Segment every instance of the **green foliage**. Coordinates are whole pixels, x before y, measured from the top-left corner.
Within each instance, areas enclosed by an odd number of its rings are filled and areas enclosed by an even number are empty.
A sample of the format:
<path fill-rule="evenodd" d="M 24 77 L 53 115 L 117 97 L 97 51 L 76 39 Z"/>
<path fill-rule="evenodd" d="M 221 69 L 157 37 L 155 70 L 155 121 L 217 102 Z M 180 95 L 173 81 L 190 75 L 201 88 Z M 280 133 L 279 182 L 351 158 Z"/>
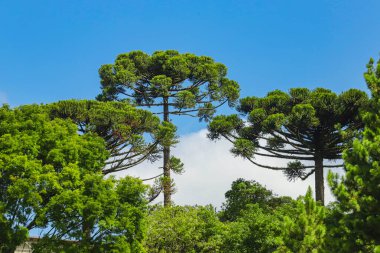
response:
<path fill-rule="evenodd" d="M 102 171 L 109 154 L 106 149 L 104 140 L 90 131 L 78 135 L 77 126 L 70 119 L 50 118 L 50 112 L 47 106 L 29 105 L 13 109 L 3 105 L 0 110 L 0 252 L 13 252 L 16 246 L 26 240 L 30 229 L 37 228 L 42 229 L 44 238 L 36 246 L 36 251 L 43 252 L 95 252 L 117 252 L 143 252 L 141 244 L 144 234 L 144 218 L 146 206 L 145 193 L 146 187 L 138 179 L 126 178 L 118 180 L 112 178 L 104 179 Z M 66 241 L 61 239 L 75 240 L 75 243 Z"/>
<path fill-rule="evenodd" d="M 279 245 L 281 241 L 280 234 L 281 217 L 285 215 L 291 215 L 295 209 L 295 201 L 288 197 L 277 197 L 272 192 L 256 182 L 242 179 L 238 179 L 232 183 L 231 189 L 225 193 L 226 200 L 219 215 L 222 221 L 225 221 L 226 231 L 222 234 L 223 238 L 223 245 L 220 252 L 234 252 L 238 253 L 261 252 L 273 252 Z"/>
<path fill-rule="evenodd" d="M 10 250 L 26 239 L 29 230 L 33 228 L 47 225 L 39 219 L 43 216 L 43 211 L 52 196 L 58 192 L 62 187 L 59 183 L 58 178 L 64 175 L 69 178 L 73 175 L 64 172 L 82 169 L 91 172 L 97 171 L 103 166 L 108 154 L 104 147 L 104 143 L 102 139 L 91 134 L 78 135 L 76 126 L 67 120 L 59 119 L 50 120 L 48 115 L 43 107 L 34 105 L 20 107 L 12 110 L 7 106 L 0 107 L 0 166 L 1 170 L 0 183 L 0 234 L 0 248 L 5 251 Z"/>
<path fill-rule="evenodd" d="M 68 100 L 66 101 L 61 101 L 48 105 L 50 112 L 52 118 L 69 118 L 78 126 L 78 130 L 83 133 L 94 133 L 103 138 L 106 143 L 106 147 L 112 158 L 108 160 L 102 172 L 106 174 L 127 169 L 136 165 L 146 160 L 154 161 L 158 158 L 163 146 L 175 144 L 175 126 L 167 121 L 161 124 L 159 118 L 155 116 L 150 112 L 133 107 L 127 101 L 123 102 L 104 102 L 88 100 Z"/>
<path fill-rule="evenodd" d="M 209 124 L 209 138 L 216 139 L 223 137 L 233 143 L 232 153 L 246 158 L 254 164 L 261 167 L 276 170 L 283 170 L 290 181 L 298 178 L 305 179 L 315 172 L 316 180 L 316 189 L 317 199 L 323 203 L 323 167 L 339 167 L 343 165 L 323 165 L 323 159 L 333 161 L 341 158 L 342 151 L 351 145 L 352 140 L 362 126 L 362 122 L 358 116 L 360 108 L 367 103 L 367 97 L 365 93 L 359 90 L 351 89 L 338 95 L 329 90 L 320 88 L 313 90 L 302 88 L 293 88 L 288 93 L 277 90 L 270 92 L 264 98 L 248 97 L 241 99 L 237 108 L 239 112 L 246 116 L 246 120 L 236 115 L 227 116 L 223 115 L 215 117 Z M 276 167 L 269 164 L 260 164 L 253 160 L 257 156 L 279 158 L 289 160 L 288 167 Z M 314 161 L 315 165 L 304 165 L 305 161 Z"/>
<path fill-rule="evenodd" d="M 170 162 L 171 170 L 173 171 L 177 174 L 182 174 L 184 171 L 184 165 L 179 158 L 177 158 L 173 156 L 170 158 Z"/>
<path fill-rule="evenodd" d="M 280 245 L 275 252 L 280 253 L 296 253 L 323 252 L 326 234 L 326 227 L 324 223 L 324 220 L 326 216 L 326 212 L 325 207 L 319 205 L 313 200 L 311 188 L 310 187 L 304 197 L 300 197 L 297 201 L 297 207 L 294 213 L 289 216 L 283 215 L 281 225 L 281 237 L 282 239 Z"/>
<path fill-rule="evenodd" d="M 227 228 L 224 237 L 222 251 L 220 252 L 233 253 L 256 253 L 273 252 L 279 244 L 280 240 L 280 216 L 275 212 L 269 212 L 258 205 L 260 204 L 250 204 L 240 213 L 240 217 L 235 221 L 226 223 Z"/>
<path fill-rule="evenodd" d="M 369 106 L 362 115 L 365 126 L 363 134 L 361 138 L 354 141 L 352 149 L 346 150 L 343 156 L 345 163 L 346 174 L 340 181 L 337 175 L 329 173 L 329 182 L 334 194 L 338 200 L 335 216 L 339 218 L 337 224 L 340 230 L 335 230 L 333 235 L 343 237 L 337 246 L 343 251 L 360 252 L 375 252 L 379 250 L 380 246 L 380 182 L 380 120 L 379 116 L 380 106 L 380 61 L 375 66 L 372 58 L 367 66 L 367 71 L 364 76 L 372 95 Z"/>
<path fill-rule="evenodd" d="M 168 146 L 172 146 L 177 143 L 178 143 L 177 137 L 175 133 L 176 133 L 176 128 L 171 122 L 167 122 L 165 121 L 160 124 L 156 130 L 157 132 L 157 136 L 160 141 L 161 145 L 165 147 Z"/>
<path fill-rule="evenodd" d="M 239 179 L 232 183 L 232 189 L 226 192 L 226 202 L 223 206 L 221 212 L 217 215 L 211 206 L 201 207 L 203 206 L 175 206 L 166 208 L 158 207 L 153 207 L 148 218 L 148 230 L 145 245 L 148 252 L 224 252 L 229 253 L 272 252 L 280 246 L 282 241 L 281 234 L 281 223 L 285 215 L 291 217 L 296 210 L 295 201 L 288 197 L 277 197 L 255 181 L 248 181 L 243 179 Z M 218 216 L 224 221 L 225 222 L 218 221 Z"/>
<path fill-rule="evenodd" d="M 209 103 L 216 102 L 222 103 L 227 102 L 231 105 L 239 98 L 239 87 L 237 83 L 226 78 L 227 69 L 223 64 L 215 62 L 212 58 L 204 56 L 198 56 L 189 53 L 181 54 L 174 50 L 168 50 L 166 51 L 156 51 L 151 56 L 141 51 L 133 51 L 128 53 L 120 54 L 116 59 L 114 64 L 103 65 L 99 70 L 99 74 L 101 78 L 102 90 L 102 94 L 98 96 L 98 99 L 107 101 L 114 100 L 122 100 L 123 96 L 130 97 L 134 100 L 137 105 L 144 106 L 162 106 L 163 101 L 161 99 L 165 97 L 169 98 L 168 105 L 177 110 L 168 113 L 178 115 L 185 114 L 202 111 L 203 113 L 199 116 L 204 119 L 209 119 L 208 110 L 212 110 L 215 107 L 208 108 Z"/>
<path fill-rule="evenodd" d="M 118 180 L 113 178 L 103 179 L 102 173 L 92 174 L 86 174 L 82 176 L 77 173 L 78 178 L 75 187 L 70 188 L 66 187 L 62 192 L 51 199 L 45 209 L 44 218 L 51 228 L 34 247 L 38 252 L 48 252 L 62 250 L 65 252 L 142 252 L 143 248 L 141 242 L 144 238 L 145 228 L 144 220 L 146 208 L 145 192 L 146 188 L 140 180 L 129 177 Z M 69 244 L 66 240 L 73 241 Z"/>
<path fill-rule="evenodd" d="M 292 199 L 288 197 L 278 197 L 274 195 L 271 191 L 267 189 L 257 182 L 241 179 L 237 179 L 232 183 L 231 190 L 228 190 L 225 194 L 226 201 L 223 205 L 220 214 L 221 220 L 226 221 L 236 221 L 240 217 L 242 212 L 247 209 L 249 204 L 257 204 L 263 211 L 270 212 L 282 205 L 288 204 L 292 204 Z"/>
<path fill-rule="evenodd" d="M 212 206 L 205 206 L 207 207 L 197 206 L 193 207 L 189 206 L 174 206 L 166 208 L 156 207 L 150 212 L 148 219 L 148 225 L 147 238 L 145 244 L 148 252 L 170 253 L 183 252 L 221 252 L 222 240 L 222 235 L 225 231 L 225 227 L 218 219 Z"/>

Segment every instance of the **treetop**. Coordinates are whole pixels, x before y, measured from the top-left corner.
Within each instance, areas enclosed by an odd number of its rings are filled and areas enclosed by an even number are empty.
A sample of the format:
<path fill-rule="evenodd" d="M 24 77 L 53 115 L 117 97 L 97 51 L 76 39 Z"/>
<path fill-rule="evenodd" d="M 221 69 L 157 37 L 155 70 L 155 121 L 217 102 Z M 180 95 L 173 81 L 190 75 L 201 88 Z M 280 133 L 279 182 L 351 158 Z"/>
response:
<path fill-rule="evenodd" d="M 134 51 L 118 55 L 114 63 L 102 65 L 99 70 L 99 74 L 101 79 L 102 93 L 96 98 L 99 100 L 118 100 L 129 99 L 140 106 L 162 106 L 164 102 L 159 99 L 167 99 L 167 105 L 175 109 L 168 113 L 180 115 L 189 114 L 207 120 L 215 111 L 215 107 L 221 104 L 228 103 L 231 107 L 239 97 L 239 85 L 234 81 L 227 78 L 227 69 L 225 65 L 214 61 L 211 57 L 203 56 L 199 56 L 189 53 L 182 54 L 174 50 L 167 50 L 165 51 L 157 51 L 150 55 L 140 51 Z"/>

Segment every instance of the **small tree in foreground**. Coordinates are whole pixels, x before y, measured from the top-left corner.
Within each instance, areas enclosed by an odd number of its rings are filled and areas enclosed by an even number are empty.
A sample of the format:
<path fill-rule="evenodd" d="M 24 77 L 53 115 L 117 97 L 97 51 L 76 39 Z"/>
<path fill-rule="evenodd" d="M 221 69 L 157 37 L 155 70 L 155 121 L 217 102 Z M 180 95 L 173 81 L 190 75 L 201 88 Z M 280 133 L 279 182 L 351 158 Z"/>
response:
<path fill-rule="evenodd" d="M 238 111 L 247 116 L 247 122 L 237 115 L 223 116 L 216 116 L 209 125 L 209 138 L 214 139 L 225 138 L 233 143 L 232 153 L 242 156 L 258 166 L 274 170 L 283 170 L 290 180 L 298 178 L 305 179 L 315 173 L 315 183 L 316 199 L 324 204 L 324 168 L 342 167 L 342 164 L 325 164 L 324 160 L 333 161 L 340 159 L 343 150 L 349 146 L 358 129 L 362 128 L 362 123 L 358 116 L 359 110 L 367 101 L 367 95 L 362 91 L 352 89 L 338 95 L 327 89 L 319 88 L 311 91 L 305 88 L 295 88 L 286 93 L 278 90 L 269 92 L 267 96 L 262 98 L 254 97 L 248 97 L 240 100 Z M 256 156 L 289 160 L 288 167 L 277 167 L 259 163 L 254 160 Z M 346 131 L 343 135 L 342 130 Z"/>
<path fill-rule="evenodd" d="M 341 213 L 339 223 L 341 231 L 337 231 L 340 236 L 340 241 L 337 241 L 339 249 L 343 252 L 376 252 L 380 252 L 380 145 L 380 61 L 375 65 L 372 58 L 367 66 L 367 72 L 363 75 L 372 95 L 369 106 L 362 116 L 364 121 L 365 126 L 363 134 L 361 138 L 354 141 L 352 149 L 348 149 L 344 154 L 345 167 L 346 173 L 339 183 L 338 175 L 331 173 L 329 175 L 329 182 L 334 194 L 337 199 L 337 206 Z"/>
<path fill-rule="evenodd" d="M 151 211 L 147 219 L 148 228 L 147 231 L 147 238 L 145 242 L 146 248 L 148 252 L 157 253 L 180 253 L 185 252 L 192 253 L 205 252 L 203 253 L 221 252 L 222 240 L 222 234 L 224 234 L 225 228 L 224 224 L 219 221 L 213 207 L 211 206 L 172 206 L 167 208 L 158 207 Z"/>
<path fill-rule="evenodd" d="M 1 172 L 0 179 L 0 252 L 11 252 L 27 238 L 29 230 L 43 227 L 47 224 L 41 220 L 44 211 L 52 197 L 65 191 L 65 187 L 59 183 L 59 179 L 65 178 L 70 182 L 70 175 L 64 172 L 84 170 L 92 173 L 102 167 L 108 156 L 102 139 L 91 134 L 78 135 L 76 126 L 71 121 L 59 119 L 50 120 L 49 116 L 44 107 L 35 105 L 30 105 L 12 109 L 7 106 L 0 107 L 0 168 Z"/>
<path fill-rule="evenodd" d="M 146 188 L 139 179 L 127 178 L 117 180 L 113 178 L 104 179 L 102 171 L 109 154 L 105 147 L 105 141 L 91 131 L 79 135 L 77 127 L 71 119 L 51 118 L 47 106 L 31 105 L 11 109 L 7 106 L 0 107 L 0 253 L 13 253 L 16 247 L 26 240 L 31 229 L 41 229 L 43 238 L 36 247 L 42 244 L 35 252 L 141 252 L 141 243 L 144 233 L 144 219 L 146 208 L 145 192 Z M 64 240 L 70 240 L 76 243 L 68 243 Z"/>
<path fill-rule="evenodd" d="M 297 201 L 297 207 L 294 214 L 293 212 L 290 216 L 284 216 L 281 225 L 281 241 L 280 245 L 275 252 L 278 253 L 307 253 L 311 252 L 314 253 L 323 252 L 324 244 L 325 244 L 326 228 L 324 221 L 326 214 L 325 206 L 319 206 L 317 202 L 313 200 L 311 188 L 309 187 L 305 197 L 300 197 Z"/>
<path fill-rule="evenodd" d="M 165 51 L 156 51 L 151 56 L 141 51 L 135 51 L 118 55 L 114 64 L 107 64 L 100 67 L 99 74 L 101 79 L 102 93 L 97 99 L 104 101 L 123 100 L 130 100 L 139 106 L 159 108 L 156 113 L 163 115 L 163 121 L 169 124 L 171 115 L 186 115 L 197 117 L 201 120 L 209 120 L 213 115 L 216 108 L 226 103 L 232 106 L 239 96 L 239 87 L 237 83 L 226 78 L 227 69 L 223 64 L 215 62 L 212 58 L 204 56 L 197 56 L 189 53 L 181 54 L 173 49 Z M 170 154 L 171 144 L 166 144 L 163 148 L 163 179 L 164 205 L 168 206 L 171 202 L 172 186 L 171 171 L 182 172 L 182 163 L 176 158 L 172 158 Z"/>
<path fill-rule="evenodd" d="M 243 252 L 248 253 L 261 253 L 272 252 L 280 245 L 281 239 L 280 237 L 281 233 L 282 217 L 285 215 L 293 215 L 295 208 L 291 205 L 285 204 L 280 206 L 276 209 L 270 210 L 263 208 L 258 204 L 248 204 L 240 213 L 236 221 L 225 223 L 226 227 L 226 232 L 224 236 L 222 252 L 229 253 L 239 253 Z"/>
<path fill-rule="evenodd" d="M 145 234 L 145 224 L 144 219 L 146 215 L 147 205 L 145 198 L 146 186 L 142 184 L 141 180 L 129 177 L 117 180 L 113 178 L 104 179 L 100 172 L 92 174 L 87 173 L 83 174 L 79 170 L 69 171 L 72 180 L 70 183 L 66 181 L 60 182 L 64 184 L 64 191 L 52 197 L 44 210 L 44 216 L 49 227 L 43 231 L 42 237 L 33 247 L 36 252 L 65 252 L 69 253 L 82 252 L 126 252 L 139 253 L 144 252 L 142 244 Z"/>

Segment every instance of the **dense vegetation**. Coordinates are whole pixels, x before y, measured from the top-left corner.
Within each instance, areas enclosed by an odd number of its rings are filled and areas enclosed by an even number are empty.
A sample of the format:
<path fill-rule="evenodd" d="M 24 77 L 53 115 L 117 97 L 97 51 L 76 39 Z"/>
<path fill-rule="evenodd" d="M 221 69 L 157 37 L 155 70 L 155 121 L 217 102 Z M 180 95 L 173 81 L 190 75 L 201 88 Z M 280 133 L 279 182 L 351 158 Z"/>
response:
<path fill-rule="evenodd" d="M 123 252 L 130 248 L 141 248 L 140 243 L 143 237 L 143 218 L 146 211 L 146 201 L 144 196 L 146 188 L 140 180 L 128 177 L 117 180 L 113 177 L 105 178 L 102 172 L 105 162 L 109 155 L 103 139 L 92 133 L 78 134 L 76 125 L 70 120 L 56 118 L 51 120 L 46 106 L 30 105 L 12 109 L 7 106 L 0 108 L 0 140 L 1 145 L 0 160 L 1 173 L 0 182 L 0 252 L 14 252 L 15 247 L 27 239 L 29 230 L 38 228 L 43 230 L 41 243 L 45 249 L 57 247 L 67 252 L 90 252 L 96 247 L 108 252 L 115 247 Z M 65 240 L 74 240 L 80 242 L 73 244 L 65 244 Z"/>
<path fill-rule="evenodd" d="M 262 98 L 253 97 L 243 98 L 237 108 L 247 119 L 233 115 L 212 117 L 216 107 L 226 102 L 232 104 L 238 97 L 239 88 L 235 82 L 226 78 L 226 67 L 208 58 L 172 51 L 156 52 L 151 56 L 139 51 L 120 55 L 114 65 L 103 65 L 100 70 L 103 92 L 98 101 L 62 101 L 46 105 L 26 105 L 15 108 L 3 105 L 0 110 L 0 253 L 14 252 L 16 246 L 26 241 L 31 230 L 39 229 L 41 238 L 33 247 L 35 252 L 148 252 L 166 253 L 203 252 L 247 253 L 252 252 L 302 253 L 313 252 L 380 252 L 380 61 L 376 64 L 371 58 L 364 76 L 371 94 L 370 98 L 362 91 L 350 90 L 339 95 L 325 89 L 310 90 L 299 88 L 286 92 L 274 91 Z M 171 146 L 176 142 L 175 127 L 169 120 L 169 114 L 184 114 L 195 112 L 200 118 L 211 119 L 209 137 L 216 139 L 222 136 L 234 142 L 232 152 L 252 160 L 256 154 L 292 160 L 284 170 L 289 178 L 305 178 L 313 173 L 318 174 L 315 201 L 310 186 L 305 195 L 296 199 L 277 195 L 258 182 L 242 178 L 235 180 L 225 194 L 225 201 L 221 207 L 205 206 L 178 206 L 171 203 L 172 184 L 168 170 L 180 171 L 183 165 L 178 158 L 168 158 Z M 160 183 L 150 187 L 134 177 L 115 178 L 111 173 L 129 168 L 146 160 L 156 161 L 163 153 L 164 169 Z M 328 181 L 337 201 L 323 206 L 323 178 L 319 175 L 324 168 L 323 159 L 334 160 L 343 158 L 344 176 L 329 172 Z M 163 122 L 152 113 L 135 107 L 163 105 Z M 158 196 L 163 191 L 165 205 L 149 205 L 149 201 Z M 309 168 L 300 161 L 311 161 L 315 164 Z M 133 100 L 119 97 L 128 94 Z M 270 164 L 259 164 L 266 168 L 272 168 Z M 168 111 L 169 106 L 177 111 Z"/>

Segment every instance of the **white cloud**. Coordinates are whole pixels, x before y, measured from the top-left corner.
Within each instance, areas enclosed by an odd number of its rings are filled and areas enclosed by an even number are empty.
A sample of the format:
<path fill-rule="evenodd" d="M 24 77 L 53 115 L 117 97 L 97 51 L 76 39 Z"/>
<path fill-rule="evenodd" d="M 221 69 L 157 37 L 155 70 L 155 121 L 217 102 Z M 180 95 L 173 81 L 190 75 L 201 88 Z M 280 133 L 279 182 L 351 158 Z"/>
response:
<path fill-rule="evenodd" d="M 289 182 L 281 171 L 275 171 L 261 168 L 254 165 L 248 161 L 238 157 L 234 157 L 230 152 L 231 144 L 224 140 L 213 142 L 206 138 L 207 130 L 206 129 L 180 137 L 180 143 L 173 149 L 172 154 L 180 158 L 185 165 L 185 172 L 181 175 L 173 175 L 176 184 L 177 192 L 173 197 L 175 203 L 181 205 L 187 204 L 192 205 L 198 204 L 201 205 L 212 204 L 219 208 L 224 200 L 224 193 L 231 187 L 231 183 L 238 178 L 242 178 L 256 181 L 270 189 L 275 193 L 279 195 L 287 195 L 295 198 L 306 193 L 307 188 L 310 184 L 314 190 L 314 180 L 313 175 L 304 181 L 298 180 L 294 182 Z M 119 174 L 136 176 L 142 178 L 149 178 L 160 173 L 161 161 L 154 163 L 145 163 Z M 258 158 L 259 162 L 278 166 L 283 165 L 284 161 L 267 158 Z M 334 199 L 326 183 L 325 182 L 325 198 L 327 203 Z M 162 201 L 162 197 L 159 197 L 159 201 Z"/>

